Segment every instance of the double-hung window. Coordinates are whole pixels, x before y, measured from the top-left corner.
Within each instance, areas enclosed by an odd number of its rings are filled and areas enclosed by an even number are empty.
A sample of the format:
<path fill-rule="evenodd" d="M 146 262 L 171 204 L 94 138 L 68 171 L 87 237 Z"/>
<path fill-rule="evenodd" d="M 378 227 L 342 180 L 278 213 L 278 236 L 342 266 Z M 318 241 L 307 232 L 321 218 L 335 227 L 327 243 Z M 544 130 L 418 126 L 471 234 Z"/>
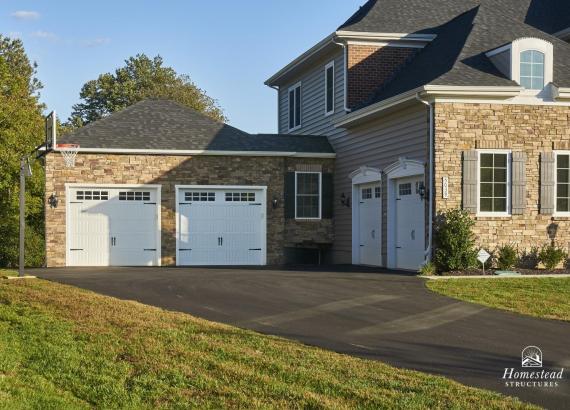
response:
<path fill-rule="evenodd" d="M 545 83 L 545 54 L 539 51 L 533 50 L 526 50 L 521 53 L 520 58 L 520 78 L 522 86 L 529 90 L 543 90 Z"/>
<path fill-rule="evenodd" d="M 334 60 L 325 66 L 325 115 L 329 115 L 334 113 L 334 92 L 335 94 L 334 85 L 334 75 L 335 77 L 334 68 Z"/>
<path fill-rule="evenodd" d="M 322 177 L 320 172 L 296 172 L 295 177 L 295 219 L 321 219 L 321 209 Z"/>
<path fill-rule="evenodd" d="M 570 213 L 570 153 L 561 153 L 556 155 L 556 213 Z"/>
<path fill-rule="evenodd" d="M 301 83 L 298 83 L 293 86 L 289 88 L 288 100 L 289 102 L 289 130 L 293 130 L 299 128 L 301 125 Z"/>
<path fill-rule="evenodd" d="M 510 152 L 489 152 L 483 151 L 479 153 L 479 213 L 493 215 L 508 215 L 510 212 Z"/>

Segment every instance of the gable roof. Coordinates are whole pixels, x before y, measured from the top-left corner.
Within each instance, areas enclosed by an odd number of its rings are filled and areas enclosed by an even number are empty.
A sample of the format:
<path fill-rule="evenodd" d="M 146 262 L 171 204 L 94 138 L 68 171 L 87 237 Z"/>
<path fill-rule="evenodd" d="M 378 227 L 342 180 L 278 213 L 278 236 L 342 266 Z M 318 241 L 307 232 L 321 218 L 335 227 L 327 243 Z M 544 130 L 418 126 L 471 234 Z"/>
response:
<path fill-rule="evenodd" d="M 367 12 L 360 11 L 360 15 L 351 17 L 348 22 L 350 29 L 358 28 L 370 30 L 375 22 L 382 22 L 388 17 L 380 11 L 388 12 L 381 5 L 392 6 L 395 2 L 402 6 L 403 13 L 391 15 L 401 19 L 415 21 L 416 28 L 436 35 L 436 38 L 423 49 L 387 83 L 380 87 L 369 100 L 364 102 L 358 109 L 426 85 L 502 87 L 520 87 L 517 83 L 508 78 L 495 67 L 485 53 L 524 37 L 535 37 L 551 42 L 554 46 L 554 82 L 560 86 L 570 86 L 570 45 L 563 41 L 520 20 L 521 12 L 517 7 L 538 7 L 534 0 L 479 0 L 475 1 L 431 0 L 422 0 L 427 6 L 421 6 L 417 0 L 370 0 Z M 469 3 L 472 7 L 443 24 L 426 29 L 426 26 L 446 18 L 446 13 L 436 13 L 430 17 L 421 15 L 430 7 L 442 7 L 444 3 L 451 5 L 452 10 Z M 541 0 L 546 4 L 552 2 L 558 4 L 558 0 Z M 385 27 L 392 30 L 391 22 Z M 377 31 L 385 28 L 376 26 Z M 563 17 L 570 19 L 568 14 Z M 541 14 L 535 11 L 536 16 Z"/>
<path fill-rule="evenodd" d="M 80 144 L 81 149 L 166 151 L 265 152 L 332 154 L 334 151 L 325 136 L 262 134 L 252 135 L 229 125 L 214 120 L 192 109 L 169 100 L 155 99 L 148 99 L 132 105 L 107 117 L 89 124 L 61 138 L 57 143 L 69 143 Z"/>

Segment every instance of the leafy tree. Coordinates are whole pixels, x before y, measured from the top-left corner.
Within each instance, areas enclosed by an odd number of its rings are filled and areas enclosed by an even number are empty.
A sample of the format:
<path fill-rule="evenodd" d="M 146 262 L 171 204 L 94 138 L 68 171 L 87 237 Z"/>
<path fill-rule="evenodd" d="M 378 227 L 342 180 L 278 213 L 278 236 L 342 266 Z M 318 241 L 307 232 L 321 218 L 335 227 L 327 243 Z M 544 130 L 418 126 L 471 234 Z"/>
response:
<path fill-rule="evenodd" d="M 21 157 L 29 153 L 44 141 L 43 105 L 39 103 L 39 90 L 43 87 L 36 77 L 36 64 L 30 62 L 26 54 L 21 40 L 0 36 L 0 142 L 2 146 L 0 150 L 0 229 L 0 266 L 15 267 L 18 261 L 19 174 Z M 43 260 L 43 231 L 43 200 L 44 180 L 43 171 L 39 161 L 33 163 L 33 177 L 27 178 L 26 203 L 26 222 L 28 226 L 26 242 L 27 252 L 26 265 L 41 265 Z"/>
<path fill-rule="evenodd" d="M 149 98 L 162 98 L 171 99 L 205 114 L 216 120 L 222 121 L 226 119 L 218 103 L 194 84 L 187 75 L 177 74 L 173 68 L 163 66 L 163 60 L 159 55 L 151 59 L 144 54 L 138 54 L 125 60 L 125 66 L 119 68 L 113 73 L 102 74 L 95 80 L 88 81 L 82 88 L 80 94 L 81 102 L 73 106 L 73 111 L 67 125 L 73 127 L 81 126 L 101 118 L 109 114 L 123 109 L 139 101 Z"/>

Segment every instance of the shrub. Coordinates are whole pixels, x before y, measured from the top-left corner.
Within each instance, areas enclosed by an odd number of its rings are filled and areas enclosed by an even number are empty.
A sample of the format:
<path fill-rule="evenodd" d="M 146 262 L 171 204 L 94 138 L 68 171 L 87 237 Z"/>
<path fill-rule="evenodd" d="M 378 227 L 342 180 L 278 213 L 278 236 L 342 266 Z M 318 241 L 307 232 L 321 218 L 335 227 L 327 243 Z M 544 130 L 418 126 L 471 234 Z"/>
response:
<path fill-rule="evenodd" d="M 567 259 L 568 255 L 565 250 L 553 244 L 543 246 L 539 254 L 539 259 L 544 265 L 547 270 L 554 270 L 563 260 Z"/>
<path fill-rule="evenodd" d="M 520 258 L 520 266 L 524 268 L 532 269 L 536 269 L 540 261 L 539 256 L 539 247 L 532 247 L 529 251 L 525 250 L 522 254 Z"/>
<path fill-rule="evenodd" d="M 496 265 L 499 270 L 510 270 L 517 266 L 519 261 L 518 252 L 514 246 L 510 245 L 505 245 L 498 248 L 496 254 L 497 252 L 496 261 Z"/>
<path fill-rule="evenodd" d="M 434 263 L 432 262 L 428 262 L 422 266 L 419 270 L 418 273 L 422 276 L 433 276 L 437 274 L 437 269 Z"/>
<path fill-rule="evenodd" d="M 472 230 L 474 222 L 466 211 L 459 209 L 453 209 L 443 213 L 439 213 L 435 227 L 435 246 L 434 263 L 439 271 L 462 270 L 477 266 L 477 252 L 475 248 L 475 239 Z"/>

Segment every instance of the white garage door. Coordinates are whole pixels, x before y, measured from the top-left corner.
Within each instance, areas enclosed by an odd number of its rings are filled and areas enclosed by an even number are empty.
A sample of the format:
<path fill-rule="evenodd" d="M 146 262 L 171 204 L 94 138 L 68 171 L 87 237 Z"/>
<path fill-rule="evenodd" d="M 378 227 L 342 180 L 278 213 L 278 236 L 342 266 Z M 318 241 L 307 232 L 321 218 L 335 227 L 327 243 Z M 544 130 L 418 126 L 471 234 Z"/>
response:
<path fill-rule="evenodd" d="M 73 187 L 68 190 L 67 213 L 67 266 L 159 266 L 159 204 L 157 188 L 135 188 Z"/>
<path fill-rule="evenodd" d="M 178 193 L 178 253 L 177 264 L 182 266 L 211 265 L 264 265 L 266 258 L 265 240 L 266 212 L 265 190 L 252 188 L 219 188 L 202 187 L 198 188 L 181 188 Z"/>

